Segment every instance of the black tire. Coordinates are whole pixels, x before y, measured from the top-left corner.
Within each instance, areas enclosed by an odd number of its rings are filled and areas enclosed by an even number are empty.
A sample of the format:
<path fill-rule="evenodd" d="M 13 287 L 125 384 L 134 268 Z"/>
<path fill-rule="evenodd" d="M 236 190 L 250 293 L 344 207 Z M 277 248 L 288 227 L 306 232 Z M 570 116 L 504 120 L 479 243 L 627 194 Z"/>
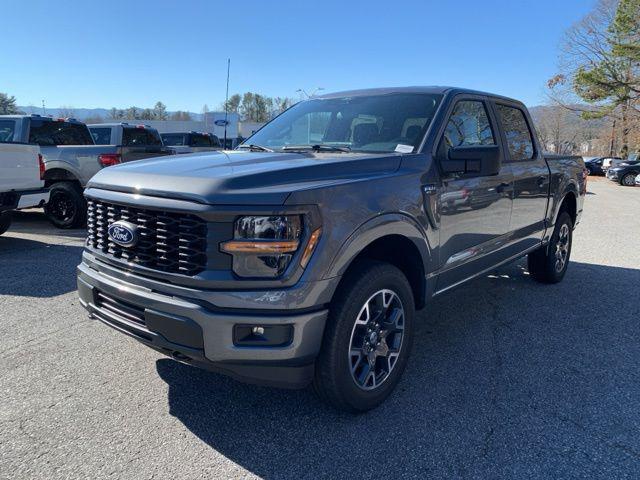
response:
<path fill-rule="evenodd" d="M 622 177 L 620 181 L 620 185 L 625 186 L 635 186 L 635 177 L 638 175 L 634 173 L 628 173 Z"/>
<path fill-rule="evenodd" d="M 45 207 L 45 213 L 52 224 L 58 228 L 63 229 L 67 229 L 81 227 L 86 223 L 87 207 L 81 188 L 77 183 L 68 181 L 54 183 L 50 188 L 50 197 L 49 201 Z"/>
<path fill-rule="evenodd" d="M 536 280 L 543 283 L 558 283 L 563 279 L 568 267 L 571 252 L 573 228 L 573 223 L 571 217 L 568 212 L 562 211 L 559 215 L 552 235 L 548 245 L 533 252 L 528 255 L 528 267 L 530 275 Z"/>
<path fill-rule="evenodd" d="M 593 175 L 593 172 L 591 168 L 589 167 L 585 167 L 587 171 L 587 175 Z"/>
<path fill-rule="evenodd" d="M 0 213 L 0 235 L 4 234 L 9 228 L 11 224 L 12 220 L 11 212 L 4 212 Z"/>
<path fill-rule="evenodd" d="M 363 412 L 377 407 L 391 394 L 403 373 L 409 357 L 413 339 L 415 307 L 412 291 L 405 275 L 394 265 L 366 260 L 353 267 L 341 283 L 341 289 L 332 303 L 320 353 L 316 361 L 315 377 L 313 383 L 314 389 L 321 399 L 338 409 L 353 413 Z M 378 348 L 368 350 L 373 357 L 373 386 L 366 378 L 360 387 L 356 376 L 371 378 L 371 358 L 362 353 L 360 357 L 351 355 L 352 345 L 360 334 L 363 340 L 361 351 L 378 341 Z M 381 305 L 381 317 L 372 312 L 367 325 L 361 325 L 363 317 L 357 318 L 369 300 L 370 307 L 380 298 L 391 303 L 385 307 Z M 383 321 L 396 317 L 396 325 L 401 325 L 401 329 L 375 330 L 370 334 L 369 326 L 375 324 L 392 325 Z M 385 348 L 388 356 L 377 356 L 378 350 Z M 376 385 L 376 369 L 381 372 L 378 377 L 380 383 Z M 398 312 L 403 309 L 403 316 Z M 369 368 L 369 375 L 364 371 Z"/>

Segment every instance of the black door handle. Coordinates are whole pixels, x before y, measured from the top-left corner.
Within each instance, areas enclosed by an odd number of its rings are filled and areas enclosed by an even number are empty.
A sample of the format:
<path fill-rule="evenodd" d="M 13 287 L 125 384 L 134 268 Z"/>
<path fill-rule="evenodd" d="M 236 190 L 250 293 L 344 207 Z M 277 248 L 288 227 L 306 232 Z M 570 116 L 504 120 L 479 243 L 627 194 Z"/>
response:
<path fill-rule="evenodd" d="M 543 187 L 547 182 L 548 180 L 547 176 L 542 176 L 538 177 L 537 183 L 539 187 Z"/>

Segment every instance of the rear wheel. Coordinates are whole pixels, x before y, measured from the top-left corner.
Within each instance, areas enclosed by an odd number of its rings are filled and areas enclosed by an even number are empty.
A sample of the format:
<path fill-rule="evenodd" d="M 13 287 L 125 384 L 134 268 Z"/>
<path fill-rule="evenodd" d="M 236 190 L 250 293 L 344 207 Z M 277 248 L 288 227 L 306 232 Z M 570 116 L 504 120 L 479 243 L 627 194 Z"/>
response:
<path fill-rule="evenodd" d="M 0 214 L 0 235 L 4 234 L 9 228 L 11 224 L 12 219 L 11 214 L 10 212 L 3 212 L 1 213 Z"/>
<path fill-rule="evenodd" d="M 357 266 L 343 281 L 345 288 L 332 304 L 321 351 L 316 363 L 314 388 L 321 398 L 336 408 L 353 413 L 366 411 L 376 407 L 390 395 L 404 371 L 412 345 L 415 310 L 412 290 L 404 274 L 398 269 L 390 264 L 375 262 L 366 262 Z"/>
<path fill-rule="evenodd" d="M 528 268 L 530 273 L 533 278 L 540 282 L 547 283 L 557 283 L 562 280 L 568 267 L 571 250 L 572 241 L 573 223 L 570 215 L 566 211 L 562 211 L 558 218 L 552 236 L 548 245 L 533 252 L 528 255 Z"/>
<path fill-rule="evenodd" d="M 50 188 L 50 197 L 49 201 L 45 207 L 45 213 L 52 224 L 58 228 L 65 229 L 80 227 L 84 224 L 86 220 L 87 206 L 80 186 L 73 182 L 65 181 L 52 184 Z"/>
<path fill-rule="evenodd" d="M 620 180 L 621 185 L 626 186 L 635 186 L 635 180 L 636 174 L 630 173 L 622 177 L 621 182 Z"/>

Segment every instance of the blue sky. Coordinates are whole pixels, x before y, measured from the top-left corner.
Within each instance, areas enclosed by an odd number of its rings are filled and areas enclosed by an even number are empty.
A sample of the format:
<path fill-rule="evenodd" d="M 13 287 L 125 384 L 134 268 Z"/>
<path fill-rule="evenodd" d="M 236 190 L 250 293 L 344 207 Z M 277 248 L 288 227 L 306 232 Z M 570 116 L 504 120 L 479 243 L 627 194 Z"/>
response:
<path fill-rule="evenodd" d="M 49 107 L 150 107 L 159 99 L 172 110 L 200 111 L 204 103 L 215 109 L 224 98 L 226 58 L 232 58 L 230 93 L 252 91 L 271 96 L 297 96 L 295 90 L 323 87 L 326 92 L 378 86 L 453 85 L 490 91 L 517 98 L 532 106 L 544 102 L 544 82 L 556 72 L 558 46 L 564 30 L 593 8 L 594 0 L 475 1 L 390 0 L 230 1 L 68 0 L 1 0 L 4 47 L 0 51 L 0 91 L 15 95 L 20 105 L 40 105 L 43 98 Z"/>

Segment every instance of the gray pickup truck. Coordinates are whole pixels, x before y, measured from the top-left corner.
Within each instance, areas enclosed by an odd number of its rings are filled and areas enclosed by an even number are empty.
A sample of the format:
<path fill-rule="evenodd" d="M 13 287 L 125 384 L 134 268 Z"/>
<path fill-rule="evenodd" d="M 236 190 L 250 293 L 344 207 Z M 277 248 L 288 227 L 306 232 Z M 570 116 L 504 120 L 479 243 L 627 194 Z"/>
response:
<path fill-rule="evenodd" d="M 585 168 L 581 157 L 544 157 L 526 107 L 515 100 L 481 92 L 445 87 L 413 87 L 352 91 L 328 95 L 300 102 L 263 127 L 234 152 L 216 152 L 125 164 L 101 171 L 89 182 L 86 195 L 89 206 L 88 237 L 78 273 L 79 297 L 92 317 L 177 360 L 233 376 L 244 381 L 294 388 L 312 383 L 319 396 L 337 408 L 357 413 L 377 406 L 393 391 L 407 363 L 415 334 L 416 310 L 429 307 L 432 297 L 526 255 L 531 278 L 546 283 L 560 282 L 567 271 L 574 229 L 581 216 L 586 188 Z"/>
<path fill-rule="evenodd" d="M 123 163 L 131 161 L 175 154 L 174 150 L 165 146 L 160 135 L 156 129 L 144 124 L 133 125 L 125 122 L 119 123 L 89 124 L 88 127 L 96 145 L 108 145 L 116 147 L 119 157 L 119 163 Z"/>

